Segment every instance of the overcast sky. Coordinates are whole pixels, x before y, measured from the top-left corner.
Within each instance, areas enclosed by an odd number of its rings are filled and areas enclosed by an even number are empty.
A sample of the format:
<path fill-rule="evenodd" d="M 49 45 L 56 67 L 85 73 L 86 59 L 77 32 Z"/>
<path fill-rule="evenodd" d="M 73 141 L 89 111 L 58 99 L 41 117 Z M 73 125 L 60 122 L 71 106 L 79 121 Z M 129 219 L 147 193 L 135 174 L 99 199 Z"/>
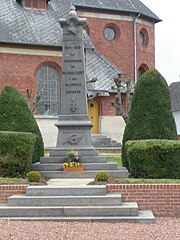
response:
<path fill-rule="evenodd" d="M 156 69 L 164 76 L 169 86 L 173 82 L 180 81 L 180 0 L 170 0 L 172 1 L 164 0 L 141 0 L 144 4 L 156 14 L 159 18 L 163 20 L 162 22 L 156 24 L 155 26 L 156 32 L 155 30 L 156 48 Z"/>

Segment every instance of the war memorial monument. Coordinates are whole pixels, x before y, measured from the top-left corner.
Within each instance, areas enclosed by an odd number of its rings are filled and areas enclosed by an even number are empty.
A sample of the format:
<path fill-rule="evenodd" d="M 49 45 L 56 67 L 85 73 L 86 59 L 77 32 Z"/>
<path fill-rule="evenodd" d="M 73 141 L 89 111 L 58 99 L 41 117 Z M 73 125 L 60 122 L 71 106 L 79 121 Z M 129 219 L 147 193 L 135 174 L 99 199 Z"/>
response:
<path fill-rule="evenodd" d="M 60 19 L 60 23 L 63 29 L 62 64 L 62 74 L 60 98 L 60 114 L 56 126 L 58 130 L 57 144 L 51 153 L 49 157 L 42 157 L 39 163 L 33 164 L 33 169 L 39 171 L 44 176 L 48 178 L 72 178 L 77 177 L 79 178 L 84 177 L 88 178 L 95 177 L 98 172 L 103 171 L 109 172 L 112 176 L 119 177 L 128 177 L 128 170 L 124 168 L 119 169 L 116 162 L 107 162 L 107 157 L 99 155 L 98 151 L 92 146 L 91 136 L 90 132 L 92 125 L 88 115 L 86 81 L 85 58 L 84 43 L 83 32 L 86 25 L 86 19 L 78 17 L 75 7 L 72 6 L 66 19 Z M 67 161 L 67 155 L 71 148 L 79 152 L 81 156 L 81 161 L 84 165 L 84 171 L 80 173 L 72 172 L 67 173 L 63 171 L 63 167 L 62 164 Z"/>

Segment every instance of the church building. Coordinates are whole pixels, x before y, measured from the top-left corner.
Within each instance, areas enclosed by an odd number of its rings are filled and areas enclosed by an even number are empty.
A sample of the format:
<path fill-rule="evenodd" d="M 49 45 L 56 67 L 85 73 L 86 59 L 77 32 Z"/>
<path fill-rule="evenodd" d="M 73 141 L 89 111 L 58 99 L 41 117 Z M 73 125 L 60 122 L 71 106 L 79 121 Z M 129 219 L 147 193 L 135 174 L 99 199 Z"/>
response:
<path fill-rule="evenodd" d="M 125 124 L 121 116 L 118 116 L 116 109 L 112 104 L 115 100 L 116 93 L 114 79 L 116 77 L 124 74 L 135 83 L 142 74 L 148 70 L 155 68 L 155 24 L 161 21 L 158 17 L 139 0 L 0 0 L 0 93 L 7 84 L 15 87 L 26 99 L 27 89 L 32 91 L 31 102 L 39 90 L 45 89 L 45 93 L 42 96 L 38 107 L 35 113 L 35 117 L 40 127 L 45 143 L 45 147 L 55 147 L 57 136 L 57 129 L 54 125 L 57 121 L 57 117 L 59 113 L 60 96 L 61 92 L 62 54 L 62 29 L 59 22 L 60 18 L 66 18 L 71 6 L 75 6 L 77 12 L 79 17 L 86 18 L 87 25 L 84 31 L 85 59 L 86 67 L 87 81 L 95 80 L 87 84 L 88 92 L 88 105 L 90 118 L 94 126 L 91 133 L 98 134 L 105 134 L 115 140 L 121 141 L 122 136 Z"/>

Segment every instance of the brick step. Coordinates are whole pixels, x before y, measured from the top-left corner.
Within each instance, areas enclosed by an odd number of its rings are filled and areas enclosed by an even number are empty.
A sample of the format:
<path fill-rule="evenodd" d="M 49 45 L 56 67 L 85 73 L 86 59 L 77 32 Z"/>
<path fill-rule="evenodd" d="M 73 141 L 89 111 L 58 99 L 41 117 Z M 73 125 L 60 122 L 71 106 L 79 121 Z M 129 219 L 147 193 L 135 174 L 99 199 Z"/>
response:
<path fill-rule="evenodd" d="M 85 217 L 96 216 L 101 217 L 106 216 L 138 216 L 138 207 L 136 203 L 123 203 L 119 206 L 3 206 L 0 205 L 0 217 L 54 217 Z"/>
<path fill-rule="evenodd" d="M 112 206 L 121 205 L 122 201 L 121 194 L 117 193 L 118 194 L 110 194 L 99 196 L 31 196 L 15 195 L 8 198 L 8 206 L 102 206 L 100 205 L 107 206 Z"/>
<path fill-rule="evenodd" d="M 154 224 L 155 223 L 155 219 L 154 216 L 151 211 L 143 210 L 145 211 L 138 211 L 138 216 L 115 216 L 101 217 L 95 216 L 97 217 L 84 217 L 80 216 L 76 217 L 7 217 L 0 217 L 0 220 L 9 220 L 28 221 L 58 221 L 77 222 L 101 222 L 118 223 L 122 222 L 131 223 L 150 224 Z"/>
<path fill-rule="evenodd" d="M 84 163 L 84 170 L 97 170 L 101 171 L 102 169 L 105 170 L 116 170 L 117 168 L 117 162 L 110 162 L 106 163 Z M 45 164 L 36 163 L 32 165 L 32 170 L 39 171 L 56 171 L 63 170 L 63 164 L 51 164 L 53 163 Z"/>

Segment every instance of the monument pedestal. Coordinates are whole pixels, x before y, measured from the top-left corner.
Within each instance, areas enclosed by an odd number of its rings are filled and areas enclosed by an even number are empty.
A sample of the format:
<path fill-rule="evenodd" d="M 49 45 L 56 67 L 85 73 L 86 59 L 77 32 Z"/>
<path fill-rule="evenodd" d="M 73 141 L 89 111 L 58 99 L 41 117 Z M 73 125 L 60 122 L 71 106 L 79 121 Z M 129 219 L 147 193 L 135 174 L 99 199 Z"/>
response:
<path fill-rule="evenodd" d="M 58 132 L 57 145 L 50 155 L 51 156 L 67 156 L 67 153 L 71 150 L 69 149 L 74 149 L 78 151 L 81 156 L 98 156 L 98 152 L 92 145 L 90 130 L 93 125 L 89 119 L 89 116 L 85 115 L 60 115 L 58 121 L 56 125 L 58 129 Z"/>

